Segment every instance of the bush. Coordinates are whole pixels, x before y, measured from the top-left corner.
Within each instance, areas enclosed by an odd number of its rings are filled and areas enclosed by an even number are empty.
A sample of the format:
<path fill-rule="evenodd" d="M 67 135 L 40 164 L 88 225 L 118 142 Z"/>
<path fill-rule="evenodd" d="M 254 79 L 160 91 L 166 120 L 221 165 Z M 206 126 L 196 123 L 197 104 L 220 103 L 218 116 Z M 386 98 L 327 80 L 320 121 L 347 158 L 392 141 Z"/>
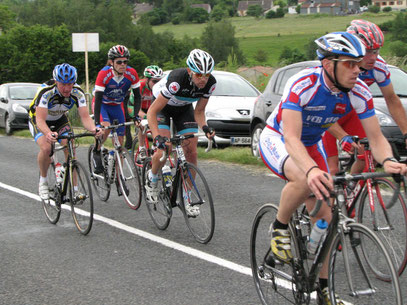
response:
<path fill-rule="evenodd" d="M 276 12 L 273 10 L 269 10 L 266 14 L 266 16 L 265 14 L 266 19 L 276 18 Z"/>
<path fill-rule="evenodd" d="M 289 47 L 285 47 L 282 51 L 281 56 L 280 54 L 279 60 L 282 65 L 286 65 L 306 60 L 306 58 L 304 54 L 297 48 L 291 49 Z"/>
<path fill-rule="evenodd" d="M 380 11 L 380 7 L 375 5 L 372 5 L 368 7 L 368 11 L 372 13 L 379 13 Z"/>
<path fill-rule="evenodd" d="M 384 12 L 388 12 L 392 11 L 392 8 L 388 6 L 389 7 L 385 7 L 381 10 Z"/>
<path fill-rule="evenodd" d="M 254 55 L 254 59 L 258 61 L 259 62 L 266 62 L 268 57 L 267 52 L 265 50 L 261 49 L 259 49 Z"/>
<path fill-rule="evenodd" d="M 259 5 L 249 5 L 247 11 L 247 15 L 250 16 L 257 17 L 261 16 L 262 12 L 262 7 Z"/>
<path fill-rule="evenodd" d="M 389 49 L 391 54 L 398 57 L 403 57 L 407 55 L 407 44 L 399 40 L 398 41 L 394 41 L 389 43 L 390 45 Z"/>

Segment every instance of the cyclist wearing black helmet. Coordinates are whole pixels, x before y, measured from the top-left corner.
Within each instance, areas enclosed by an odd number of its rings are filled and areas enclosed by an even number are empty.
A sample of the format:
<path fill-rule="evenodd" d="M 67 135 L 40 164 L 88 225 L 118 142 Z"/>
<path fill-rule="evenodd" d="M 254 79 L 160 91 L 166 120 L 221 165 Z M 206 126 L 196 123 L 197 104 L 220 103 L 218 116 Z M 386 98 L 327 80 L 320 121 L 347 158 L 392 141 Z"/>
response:
<path fill-rule="evenodd" d="M 134 113 L 138 113 L 140 106 L 140 101 L 139 78 L 136 70 L 128 65 L 130 54 L 129 50 L 125 46 L 117 45 L 111 48 L 108 53 L 108 65 L 99 71 L 95 84 L 95 94 L 94 117 L 96 126 L 109 126 L 116 118 L 120 124 L 125 122 L 125 118 L 124 101 L 129 90 L 131 88 L 135 98 L 134 109 Z M 97 151 L 94 153 L 95 169 L 95 173 L 101 173 L 103 169 L 102 163 L 100 157 L 100 147 L 97 147 Z M 119 140 L 122 145 L 125 132 L 125 127 L 123 126 L 118 129 Z M 105 130 L 102 143 L 106 140 L 109 134 L 110 130 Z"/>
<path fill-rule="evenodd" d="M 40 148 L 37 159 L 40 171 L 39 192 L 39 196 L 44 200 L 49 200 L 49 195 L 47 174 L 50 161 L 51 143 L 57 141 L 57 136 L 65 134 L 72 129 L 67 116 L 67 113 L 75 104 L 78 108 L 78 112 L 84 127 L 89 131 L 94 133 L 98 136 L 102 136 L 102 130 L 97 128 L 89 115 L 88 108 L 84 93 L 80 87 L 76 84 L 77 76 L 76 68 L 68 64 L 64 63 L 56 66 L 53 71 L 53 78 L 55 82 L 53 84 L 40 88 L 33 100 L 30 106 L 29 113 L 29 125 L 30 131 L 36 142 Z"/>

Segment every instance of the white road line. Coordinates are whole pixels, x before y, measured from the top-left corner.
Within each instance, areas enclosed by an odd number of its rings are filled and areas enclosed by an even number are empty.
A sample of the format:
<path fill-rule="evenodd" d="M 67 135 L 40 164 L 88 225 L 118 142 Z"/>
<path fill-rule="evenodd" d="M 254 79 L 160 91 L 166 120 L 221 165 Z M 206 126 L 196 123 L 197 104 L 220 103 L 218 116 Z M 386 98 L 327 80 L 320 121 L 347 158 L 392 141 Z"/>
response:
<path fill-rule="evenodd" d="M 240 273 L 246 275 L 252 276 L 251 268 L 246 267 L 221 258 L 215 256 L 199 250 L 183 245 L 173 241 L 165 239 L 144 231 L 135 228 L 97 214 L 94 214 L 94 219 L 102 222 L 111 226 L 125 231 L 138 236 L 152 241 L 184 253 L 218 265 Z M 0 182 L 0 187 L 8 190 L 25 196 L 35 200 L 41 202 L 41 198 L 37 195 L 17 188 Z M 61 206 L 66 209 L 71 209 L 66 205 Z"/>

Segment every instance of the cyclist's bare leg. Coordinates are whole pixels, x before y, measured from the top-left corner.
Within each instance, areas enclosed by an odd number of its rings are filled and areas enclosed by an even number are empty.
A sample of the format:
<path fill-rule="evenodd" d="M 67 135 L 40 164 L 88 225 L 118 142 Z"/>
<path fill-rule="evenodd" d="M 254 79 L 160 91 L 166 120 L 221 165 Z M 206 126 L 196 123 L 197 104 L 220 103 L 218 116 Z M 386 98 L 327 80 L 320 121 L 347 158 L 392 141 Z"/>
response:
<path fill-rule="evenodd" d="M 50 156 L 49 156 L 51 152 L 51 147 L 50 143 L 48 143 L 45 136 L 42 136 L 37 139 L 37 143 L 39 146 L 40 150 L 37 157 L 38 167 L 39 165 L 40 174 L 42 177 L 46 177 L 47 175 L 48 168 L 50 164 L 51 160 Z"/>
<path fill-rule="evenodd" d="M 165 160 L 161 162 L 160 159 L 162 157 L 163 151 L 164 150 L 158 149 L 154 152 L 154 154 L 152 158 L 152 166 L 151 171 L 155 176 L 165 163 L 167 161 Z M 165 129 L 159 129 L 159 135 L 162 135 L 160 136 L 170 138 L 170 131 Z M 171 150 L 171 146 L 169 146 L 169 153 Z"/>
<path fill-rule="evenodd" d="M 184 153 L 187 161 L 192 164 L 197 165 L 197 150 L 198 138 L 196 137 L 184 141 L 183 146 Z"/>

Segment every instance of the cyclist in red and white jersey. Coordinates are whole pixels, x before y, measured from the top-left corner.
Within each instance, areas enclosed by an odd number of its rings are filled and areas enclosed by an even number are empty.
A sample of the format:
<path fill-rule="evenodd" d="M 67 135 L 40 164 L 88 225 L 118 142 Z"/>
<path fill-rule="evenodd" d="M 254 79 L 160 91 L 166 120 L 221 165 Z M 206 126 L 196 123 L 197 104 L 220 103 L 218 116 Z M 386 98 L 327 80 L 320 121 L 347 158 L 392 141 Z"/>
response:
<path fill-rule="evenodd" d="M 379 86 L 391 115 L 401 130 L 407 142 L 407 116 L 399 98 L 395 92 L 390 77 L 390 72 L 387 64 L 379 54 L 380 49 L 383 45 L 384 39 L 383 33 L 377 25 L 368 21 L 362 20 L 353 20 L 346 31 L 355 35 L 361 39 L 366 48 L 366 54 L 361 64 L 359 78 L 369 86 L 375 83 Z M 361 123 L 354 109 L 352 112 L 338 120 L 338 124 L 334 125 L 329 131 L 325 133 L 323 139 L 328 158 L 328 163 L 331 173 L 334 174 L 338 172 L 338 152 L 336 143 L 336 139 L 340 139 L 340 144 L 344 150 L 350 152 L 355 148 L 359 148 L 360 158 L 363 158 L 362 148 L 354 145 L 351 135 L 356 135 L 364 139 L 366 135 Z M 351 172 L 354 173 L 361 172 L 364 167 L 364 160 L 358 159 L 353 166 Z"/>
<path fill-rule="evenodd" d="M 128 91 L 131 88 L 133 92 L 135 101 L 134 104 L 134 113 L 138 113 L 141 98 L 139 89 L 140 85 L 139 78 L 136 70 L 128 65 L 130 54 L 129 50 L 124 45 L 116 45 L 111 48 L 108 53 L 108 63 L 98 74 L 95 85 L 95 94 L 94 117 L 96 126 L 109 126 L 116 118 L 119 124 L 125 122 L 124 105 L 124 100 Z M 100 155 L 100 147 L 98 147 L 94 154 L 95 169 L 95 173 L 99 173 L 103 172 L 103 168 Z M 124 125 L 117 130 L 120 143 L 123 144 L 123 138 L 125 131 Z M 106 129 L 103 136 L 102 143 L 106 140 L 111 131 Z"/>

